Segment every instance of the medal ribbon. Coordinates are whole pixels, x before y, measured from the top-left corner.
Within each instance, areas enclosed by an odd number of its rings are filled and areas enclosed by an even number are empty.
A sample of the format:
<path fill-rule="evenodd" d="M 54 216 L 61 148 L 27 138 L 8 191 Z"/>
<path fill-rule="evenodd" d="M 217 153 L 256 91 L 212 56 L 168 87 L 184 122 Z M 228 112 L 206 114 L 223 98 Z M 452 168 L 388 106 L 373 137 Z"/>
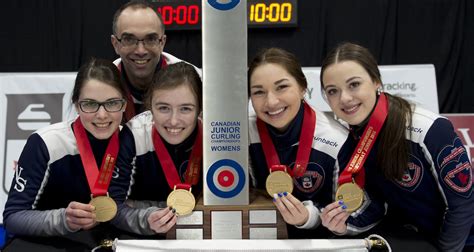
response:
<path fill-rule="evenodd" d="M 184 175 L 184 183 L 182 183 L 176 168 L 171 157 L 168 152 L 159 134 L 153 124 L 152 134 L 152 138 L 155 152 L 163 170 L 167 181 L 170 188 L 173 190 L 176 185 L 176 189 L 185 189 L 189 190 L 192 185 L 196 185 L 199 181 L 201 166 L 203 148 L 202 147 L 202 124 L 198 119 L 198 131 L 190 156 L 188 163 L 187 168 Z"/>
<path fill-rule="evenodd" d="M 119 144 L 118 129 L 112 134 L 105 152 L 101 165 L 101 169 L 99 170 L 85 129 L 79 117 L 77 118 L 73 124 L 74 133 L 81 159 L 88 182 L 90 190 L 93 196 L 93 197 L 107 195 L 107 191 L 112 177 L 113 171 L 116 161 L 119 148 Z"/>
<path fill-rule="evenodd" d="M 353 176 L 355 176 L 355 182 L 362 188 L 364 188 L 365 180 L 365 175 L 364 170 L 361 170 L 369 154 L 384 123 L 388 113 L 388 103 L 386 97 L 382 91 L 379 97 L 378 101 L 375 108 L 363 133 L 359 141 L 357 146 L 354 151 L 349 162 L 344 170 L 341 174 L 338 180 L 338 184 L 341 185 L 345 183 L 353 182 Z"/>
<path fill-rule="evenodd" d="M 126 92 L 127 102 L 128 106 L 126 106 L 124 115 L 126 119 L 126 121 L 128 121 L 134 117 L 136 115 L 135 106 L 134 100 L 132 95 L 127 86 L 126 84 Z M 161 56 L 161 69 L 165 68 L 167 67 L 167 63 L 163 56 L 162 58 Z M 122 70 L 122 63 L 117 66 L 120 73 Z"/>
<path fill-rule="evenodd" d="M 281 165 L 277 152 L 274 146 L 265 123 L 261 120 L 257 118 L 257 124 L 258 130 L 266 160 L 266 162 L 269 168 L 270 172 L 277 170 L 282 170 L 286 169 L 288 173 L 293 177 L 299 177 L 303 175 L 306 170 L 311 150 L 316 121 L 316 114 L 308 104 L 305 102 L 303 103 L 304 109 L 303 121 L 299 139 L 299 144 L 295 164 L 293 169 L 286 168 L 286 166 Z"/>

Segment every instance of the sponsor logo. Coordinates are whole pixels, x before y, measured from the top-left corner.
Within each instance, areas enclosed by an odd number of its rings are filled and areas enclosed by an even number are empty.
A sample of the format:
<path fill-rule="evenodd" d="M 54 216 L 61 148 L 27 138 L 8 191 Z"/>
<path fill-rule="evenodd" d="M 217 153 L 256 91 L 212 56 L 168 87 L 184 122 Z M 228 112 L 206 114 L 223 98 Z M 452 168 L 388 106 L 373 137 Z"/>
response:
<path fill-rule="evenodd" d="M 415 127 L 409 126 L 407 128 L 408 131 L 411 131 L 415 133 L 420 133 L 420 135 L 423 131 L 423 129 Z"/>
<path fill-rule="evenodd" d="M 334 147 L 338 147 L 338 145 L 336 141 L 331 141 L 324 138 L 318 137 L 313 139 L 316 141 L 318 141 L 324 144 L 326 144 Z"/>
<path fill-rule="evenodd" d="M 64 93 L 46 93 L 44 94 L 5 94 L 6 98 L 6 106 L 7 110 L 4 119 L 6 124 L 4 148 L 3 177 L 3 189 L 7 194 L 10 187 L 14 175 L 12 169 L 7 169 L 8 165 L 17 161 L 22 151 L 27 138 L 36 130 L 54 123 L 62 121 L 63 107 L 63 101 Z M 17 190 L 22 188 L 16 181 L 18 186 Z"/>
<path fill-rule="evenodd" d="M 417 90 L 416 83 L 394 82 L 396 83 L 384 83 L 383 86 L 384 90 L 387 91 L 393 91 L 408 90 L 413 91 L 413 92 Z"/>

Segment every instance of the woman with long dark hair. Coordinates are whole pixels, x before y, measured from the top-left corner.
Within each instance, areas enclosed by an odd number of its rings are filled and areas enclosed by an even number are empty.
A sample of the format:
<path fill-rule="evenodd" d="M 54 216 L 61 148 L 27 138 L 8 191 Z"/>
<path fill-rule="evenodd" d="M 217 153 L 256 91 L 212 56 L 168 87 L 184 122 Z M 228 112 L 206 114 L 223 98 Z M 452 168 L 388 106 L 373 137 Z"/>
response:
<path fill-rule="evenodd" d="M 321 72 L 321 88 L 333 112 L 351 131 L 348 148 L 344 151 L 348 153 L 343 163 L 349 168 L 354 168 L 347 174 L 357 186 L 366 190 L 379 205 L 387 204 L 387 213 L 378 229 L 378 233 L 405 240 L 413 238 L 427 241 L 426 248 L 432 247 L 429 243 L 444 251 L 461 251 L 474 221 L 474 199 L 472 185 L 472 171 L 467 152 L 448 119 L 410 103 L 404 99 L 384 92 L 380 73 L 375 59 L 366 48 L 352 43 L 343 43 L 330 52 L 323 62 Z M 323 225 L 337 234 L 344 234 L 351 230 L 351 221 L 349 213 L 340 207 L 337 201 L 326 207 L 322 215 Z M 361 215 L 353 218 L 363 218 L 365 215 Z M 357 168 L 350 165 L 358 163 Z M 341 176 L 345 175 L 343 170 Z"/>

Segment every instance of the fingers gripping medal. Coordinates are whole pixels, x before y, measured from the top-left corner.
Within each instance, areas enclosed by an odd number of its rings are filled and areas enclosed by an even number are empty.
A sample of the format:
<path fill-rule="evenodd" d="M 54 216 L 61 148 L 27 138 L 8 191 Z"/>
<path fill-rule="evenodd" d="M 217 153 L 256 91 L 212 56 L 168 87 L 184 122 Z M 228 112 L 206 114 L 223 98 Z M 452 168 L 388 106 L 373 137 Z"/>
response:
<path fill-rule="evenodd" d="M 268 193 L 272 198 L 274 196 L 273 195 L 278 193 L 287 192 L 291 193 L 293 190 L 293 180 L 291 176 L 287 173 L 287 169 L 285 165 L 273 165 L 270 170 L 271 171 L 266 180 L 266 189 Z"/>
<path fill-rule="evenodd" d="M 190 214 L 194 208 L 196 203 L 194 195 L 191 192 L 191 187 L 189 187 L 189 190 L 183 189 L 176 186 L 175 185 L 174 189 L 169 195 L 167 199 L 167 206 L 171 207 L 175 209 L 178 216 L 182 216 Z"/>
<path fill-rule="evenodd" d="M 92 198 L 89 204 L 94 206 L 95 207 L 96 221 L 99 222 L 106 222 L 112 219 L 116 215 L 117 211 L 117 206 L 114 200 L 107 195 L 108 196 L 103 196 L 93 197 L 91 195 Z"/>
<path fill-rule="evenodd" d="M 362 205 L 364 197 L 364 195 L 363 191 L 356 183 L 352 182 L 353 183 L 345 183 L 338 187 L 336 194 L 336 199 L 338 200 L 342 200 L 347 207 L 346 211 L 350 213 L 355 211 Z"/>

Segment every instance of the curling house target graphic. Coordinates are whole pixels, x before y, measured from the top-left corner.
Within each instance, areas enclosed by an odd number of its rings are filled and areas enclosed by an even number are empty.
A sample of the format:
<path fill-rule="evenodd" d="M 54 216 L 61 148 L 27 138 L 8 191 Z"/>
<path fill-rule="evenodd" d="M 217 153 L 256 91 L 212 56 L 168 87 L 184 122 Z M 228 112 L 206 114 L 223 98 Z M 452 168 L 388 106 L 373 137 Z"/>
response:
<path fill-rule="evenodd" d="M 214 8 L 222 11 L 226 11 L 231 9 L 238 5 L 240 2 L 240 0 L 229 0 L 225 1 L 221 0 L 208 0 L 208 3 Z"/>
<path fill-rule="evenodd" d="M 240 193 L 244 187 L 245 183 L 245 173 L 243 168 L 236 161 L 228 159 L 221 159 L 212 164 L 208 170 L 206 178 L 208 187 L 211 192 L 217 196 L 223 198 L 230 198 L 234 197 Z"/>

